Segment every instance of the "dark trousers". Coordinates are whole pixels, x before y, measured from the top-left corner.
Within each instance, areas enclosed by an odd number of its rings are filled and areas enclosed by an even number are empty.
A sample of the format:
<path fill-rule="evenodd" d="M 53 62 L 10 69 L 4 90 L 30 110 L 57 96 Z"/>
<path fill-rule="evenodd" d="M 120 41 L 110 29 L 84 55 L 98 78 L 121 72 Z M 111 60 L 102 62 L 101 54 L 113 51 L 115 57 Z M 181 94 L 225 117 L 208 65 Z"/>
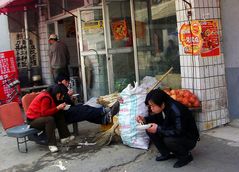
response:
<path fill-rule="evenodd" d="M 54 115 L 55 120 L 56 124 L 56 128 L 58 129 L 60 139 L 61 138 L 65 138 L 70 136 L 70 134 L 69 130 L 67 126 L 67 122 L 65 120 L 64 112 L 62 111 L 60 111 Z"/>
<path fill-rule="evenodd" d="M 48 141 L 48 145 L 56 145 L 56 139 L 55 132 L 55 128 L 57 128 L 59 133 L 60 138 L 65 138 L 70 136 L 70 133 L 67 127 L 64 117 L 63 113 L 59 113 L 61 112 L 58 113 L 53 116 L 50 116 L 42 117 L 32 120 L 28 120 L 28 124 L 33 128 L 37 128 L 36 129 L 45 131 L 45 132 L 47 136 Z"/>
<path fill-rule="evenodd" d="M 151 140 L 155 145 L 158 150 L 161 154 L 162 156 L 167 155 L 171 152 L 175 154 L 177 157 L 178 158 L 182 158 L 188 155 L 190 150 L 192 150 L 196 145 L 196 143 L 197 141 L 192 140 L 185 137 L 166 137 L 161 135 L 157 133 L 149 133 L 147 132 Z"/>
<path fill-rule="evenodd" d="M 66 111 L 65 115 L 65 119 L 67 123 L 73 123 L 83 121 L 87 121 L 98 124 L 102 124 L 103 122 L 104 113 L 103 108 L 97 108 L 86 105 L 78 104 L 79 105 L 71 106 L 69 110 Z"/>

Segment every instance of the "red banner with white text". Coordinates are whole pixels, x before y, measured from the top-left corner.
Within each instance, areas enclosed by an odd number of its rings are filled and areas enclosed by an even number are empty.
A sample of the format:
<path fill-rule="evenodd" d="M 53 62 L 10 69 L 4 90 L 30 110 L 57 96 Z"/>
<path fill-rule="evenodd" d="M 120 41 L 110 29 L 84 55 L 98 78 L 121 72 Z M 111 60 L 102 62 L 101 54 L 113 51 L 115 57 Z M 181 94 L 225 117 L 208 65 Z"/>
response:
<path fill-rule="evenodd" d="M 3 52 L 0 52 L 0 104 L 3 104 L 8 103 L 13 101 L 15 102 L 19 102 L 20 104 L 20 98 L 18 93 L 20 92 L 20 89 L 18 77 L 18 72 L 15 55 L 14 56 L 14 51 L 7 51 Z"/>

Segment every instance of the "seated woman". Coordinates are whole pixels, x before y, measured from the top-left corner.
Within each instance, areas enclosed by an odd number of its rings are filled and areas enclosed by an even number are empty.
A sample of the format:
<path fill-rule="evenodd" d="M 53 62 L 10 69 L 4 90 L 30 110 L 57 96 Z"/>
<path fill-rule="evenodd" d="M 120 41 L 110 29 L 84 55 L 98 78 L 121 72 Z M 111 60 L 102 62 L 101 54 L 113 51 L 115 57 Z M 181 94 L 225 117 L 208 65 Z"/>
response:
<path fill-rule="evenodd" d="M 61 142 L 64 143 L 70 140 L 74 140 L 74 136 L 71 136 L 69 131 L 65 122 L 64 115 L 62 111 L 66 105 L 66 103 L 59 103 L 62 99 L 63 101 L 64 96 L 62 93 L 61 87 L 57 85 L 48 88 L 47 91 L 43 91 L 36 97 L 34 99 L 29 106 L 29 107 L 26 113 L 27 117 L 27 121 L 30 126 L 30 127 L 45 131 L 46 132 L 49 150 L 52 152 L 56 152 L 58 151 L 55 133 L 55 128 L 57 128 L 59 132 L 59 135 L 61 139 Z M 56 105 L 58 102 L 59 104 L 60 105 Z"/>
<path fill-rule="evenodd" d="M 57 85 L 63 90 L 64 98 L 64 102 L 71 105 L 69 109 L 65 111 L 65 119 L 67 123 L 71 123 L 83 121 L 87 121 L 98 124 L 107 124 L 112 122 L 112 117 L 118 113 L 119 111 L 119 104 L 118 100 L 112 107 L 113 108 L 103 108 L 105 107 L 97 108 L 83 104 L 79 104 L 75 105 L 71 99 L 71 95 L 73 94 L 71 90 L 68 90 L 69 82 L 69 77 L 63 74 L 62 74 L 57 77 Z"/>

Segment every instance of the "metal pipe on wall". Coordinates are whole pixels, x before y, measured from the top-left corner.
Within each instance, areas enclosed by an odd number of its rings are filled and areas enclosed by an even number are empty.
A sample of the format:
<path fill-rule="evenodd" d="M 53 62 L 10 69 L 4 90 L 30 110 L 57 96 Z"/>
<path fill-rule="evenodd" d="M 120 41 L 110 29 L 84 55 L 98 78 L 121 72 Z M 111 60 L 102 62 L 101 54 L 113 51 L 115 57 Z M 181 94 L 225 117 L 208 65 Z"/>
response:
<path fill-rule="evenodd" d="M 27 61 L 27 66 L 28 80 L 30 83 L 31 79 L 31 66 L 30 55 L 29 40 L 28 26 L 27 11 L 27 7 L 24 7 L 24 25 L 25 29 L 24 27 L 25 31 L 26 45 Z"/>

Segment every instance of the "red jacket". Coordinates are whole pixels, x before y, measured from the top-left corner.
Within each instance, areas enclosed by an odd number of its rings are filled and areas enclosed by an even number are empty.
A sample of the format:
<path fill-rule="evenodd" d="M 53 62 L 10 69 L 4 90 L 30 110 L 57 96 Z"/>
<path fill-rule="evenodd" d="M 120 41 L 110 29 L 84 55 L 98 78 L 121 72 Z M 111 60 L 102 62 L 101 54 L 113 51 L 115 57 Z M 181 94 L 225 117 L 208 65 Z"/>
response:
<path fill-rule="evenodd" d="M 37 96 L 36 96 L 29 106 L 29 107 L 26 113 L 27 114 L 27 118 L 31 119 L 35 119 L 41 117 L 47 116 L 51 116 L 58 112 L 58 109 L 56 108 L 56 104 L 55 104 L 53 99 L 48 92 L 42 92 Z"/>

